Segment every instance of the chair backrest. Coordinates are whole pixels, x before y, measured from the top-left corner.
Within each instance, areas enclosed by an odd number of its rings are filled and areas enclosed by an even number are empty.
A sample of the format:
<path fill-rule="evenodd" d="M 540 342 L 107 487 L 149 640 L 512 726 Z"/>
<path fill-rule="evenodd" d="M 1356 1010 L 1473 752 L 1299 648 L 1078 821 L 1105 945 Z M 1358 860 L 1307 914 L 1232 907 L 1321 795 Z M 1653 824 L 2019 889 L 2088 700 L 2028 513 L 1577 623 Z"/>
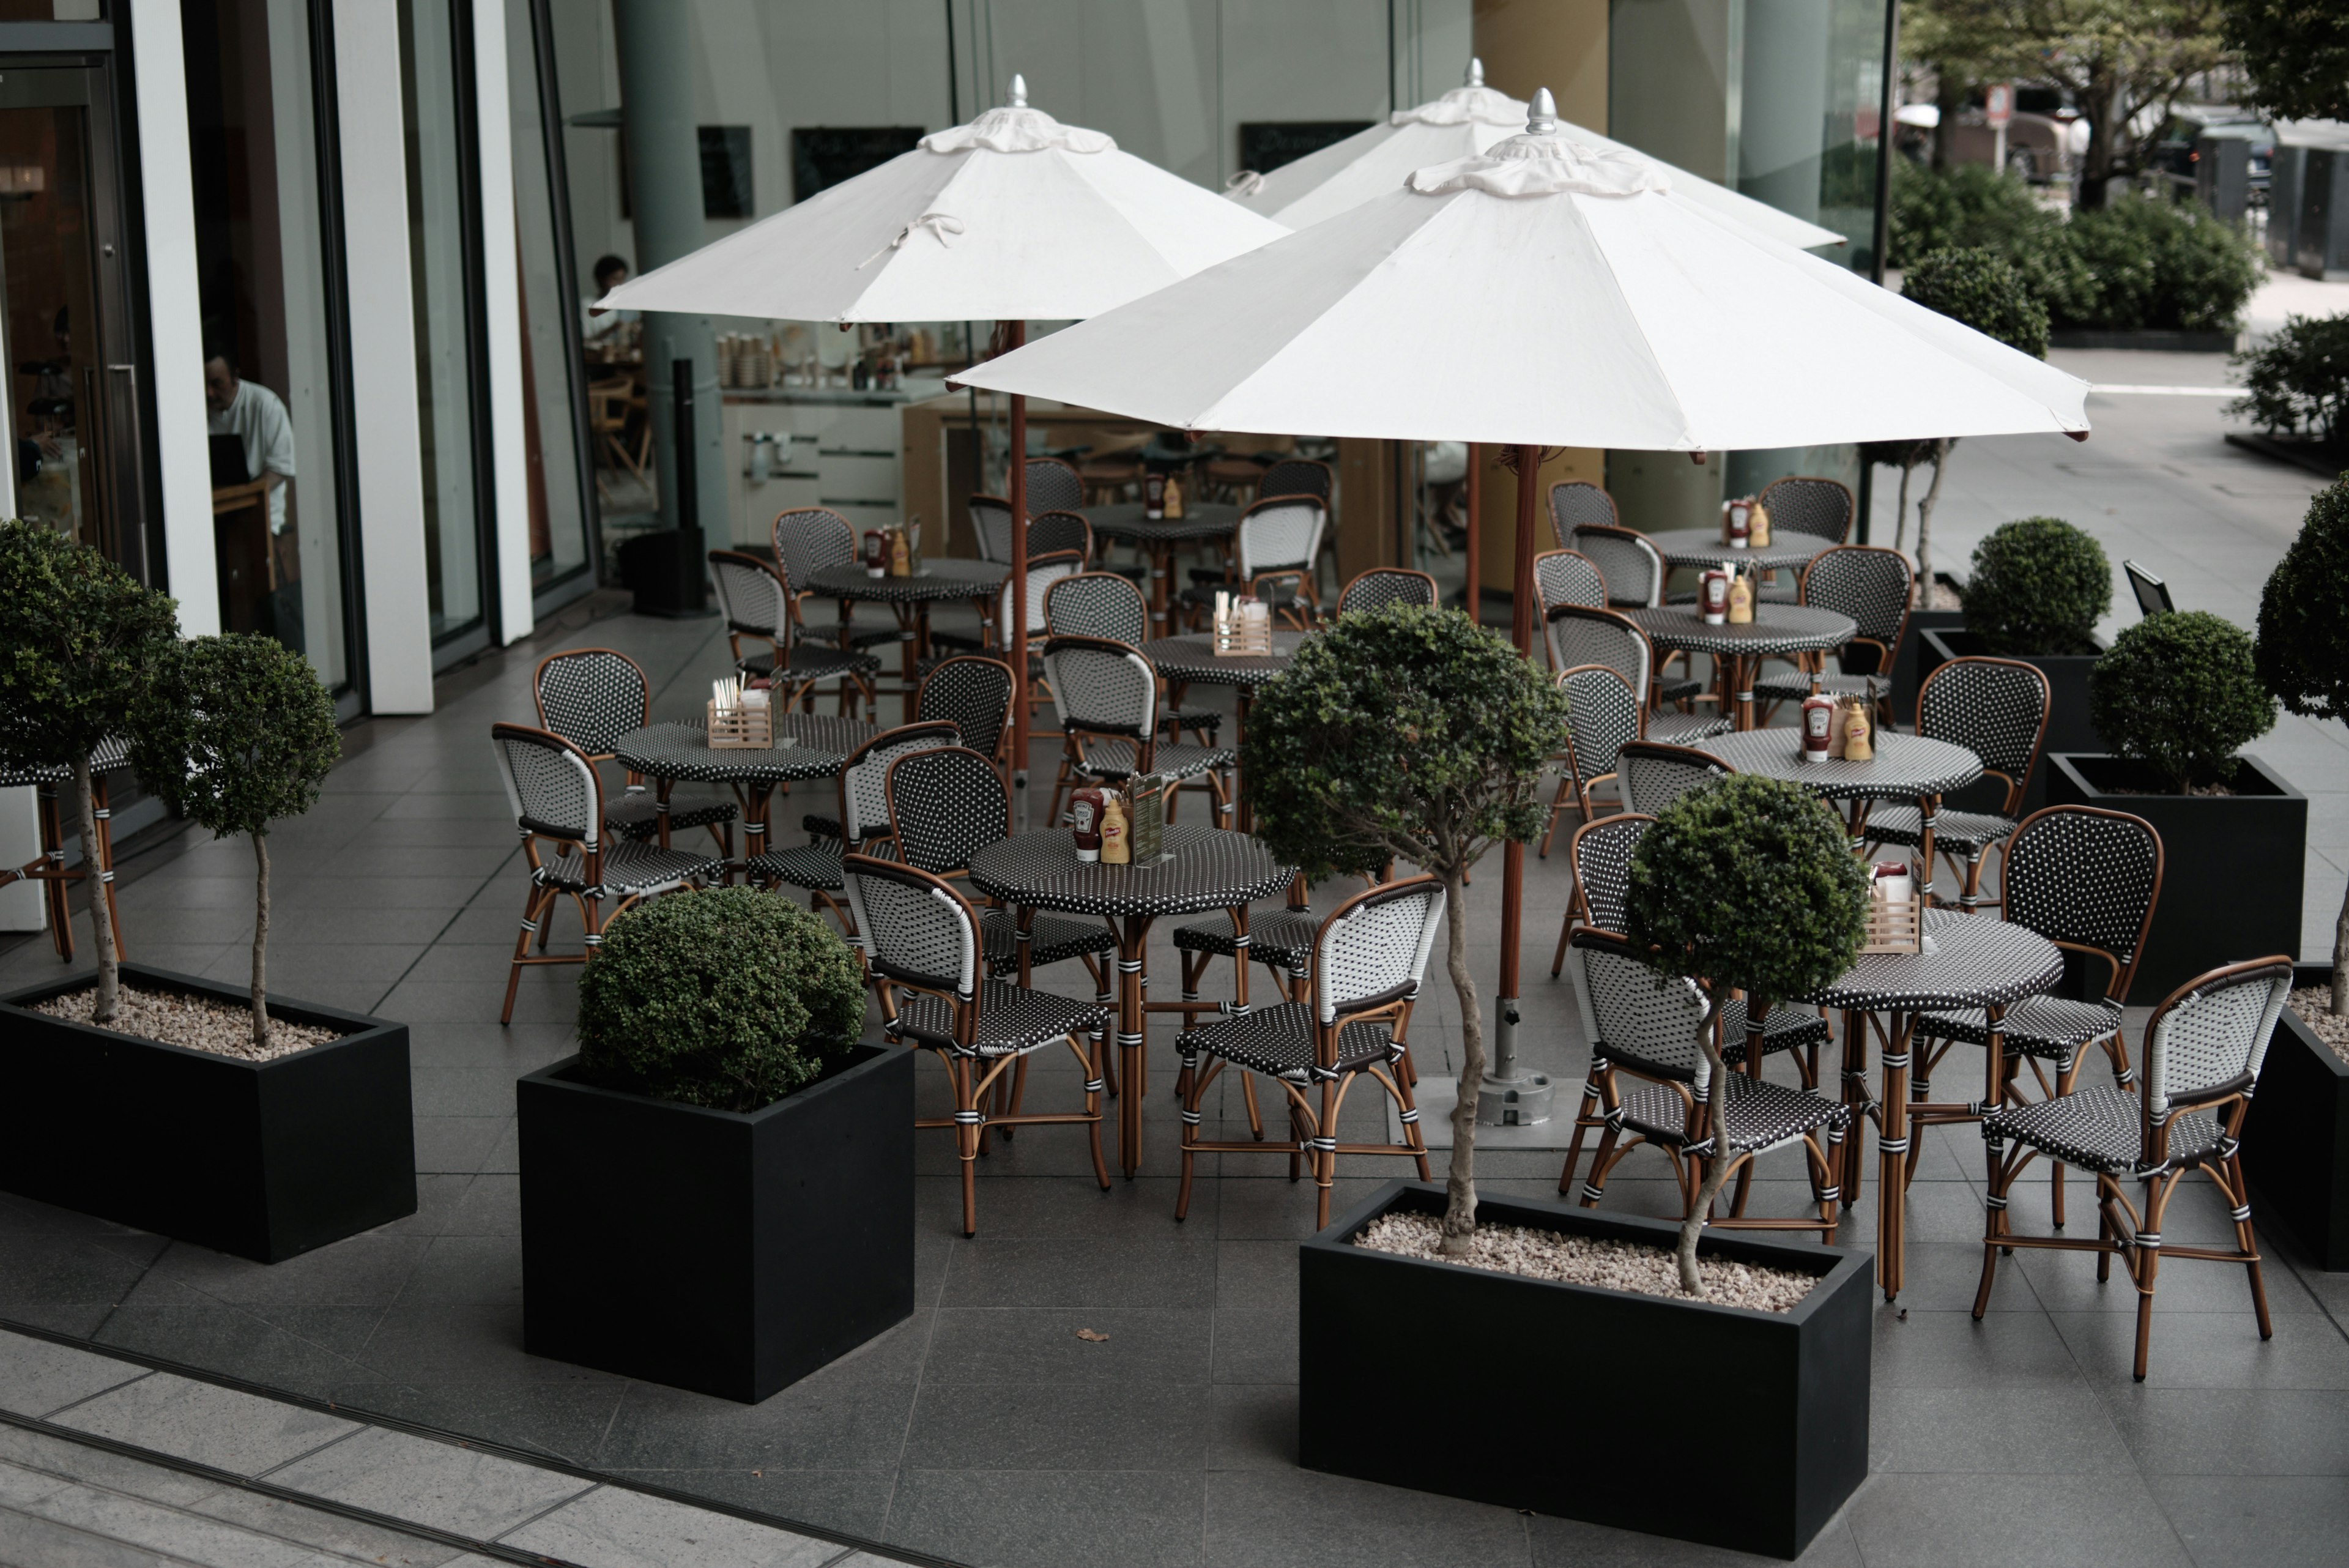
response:
<path fill-rule="evenodd" d="M 1619 526 L 1619 517 L 1611 497 L 1603 488 L 1580 480 L 1554 483 L 1548 495 L 1555 538 L 1561 547 L 1575 548 L 1572 535 L 1579 528 L 1589 526 Z"/>
<path fill-rule="evenodd" d="M 1602 572 L 1592 559 L 1575 550 L 1562 548 L 1538 554 L 1534 560 L 1536 585 L 1545 616 L 1552 609 L 1568 606 L 1603 609 L 1608 607 L 1608 587 Z"/>
<path fill-rule="evenodd" d="M 1633 812 L 1656 815 L 1692 789 L 1736 771 L 1709 754 L 1689 747 L 1641 740 L 1624 743 L 1618 752 L 1617 769 L 1625 802 Z"/>
<path fill-rule="evenodd" d="M 593 758 L 610 757 L 619 736 L 650 722 L 649 684 L 641 667 L 624 654 L 607 648 L 567 649 L 542 660 L 534 675 L 534 695 L 541 728 L 557 734 Z"/>
<path fill-rule="evenodd" d="M 492 744 L 500 762 L 512 811 L 525 836 L 535 835 L 579 843 L 588 852 L 598 850 L 603 819 L 601 785 L 593 763 L 580 748 L 550 731 L 502 722 L 492 725 Z"/>
<path fill-rule="evenodd" d="M 826 567 L 854 564 L 860 558 L 856 531 L 844 516 L 827 508 L 812 507 L 786 510 L 776 516 L 771 531 L 776 559 L 785 581 L 794 592 L 806 591 L 813 573 Z"/>
<path fill-rule="evenodd" d="M 1328 515 L 1327 504 L 1307 495 L 1263 499 L 1249 506 L 1237 522 L 1235 547 L 1241 580 L 1247 581 L 1263 572 L 1284 569 L 1311 570 Z"/>
<path fill-rule="evenodd" d="M 1333 479 L 1330 466 L 1325 462 L 1301 459 L 1284 459 L 1270 465 L 1259 478 L 1257 493 L 1258 501 L 1288 496 L 1308 496 L 1319 500 L 1327 507 L 1333 496 Z"/>
<path fill-rule="evenodd" d="M 1423 874 L 1371 887 L 1340 903 L 1323 921 L 1315 939 L 1313 993 L 1320 1023 L 1327 1026 L 1343 1014 L 1371 1010 L 1416 997 L 1444 912 L 1444 894 L 1441 881 Z"/>
<path fill-rule="evenodd" d="M 1031 520 L 1038 519 L 1047 512 L 1072 512 L 1084 504 L 1085 493 L 1083 482 L 1077 469 L 1065 460 L 1054 457 L 1031 457 L 1026 460 L 1026 509 Z"/>
<path fill-rule="evenodd" d="M 1074 550 L 1030 556 L 1026 579 L 1025 624 L 1032 637 L 1046 624 L 1047 592 L 1054 583 L 1084 570 L 1085 557 Z M 1011 584 L 1008 576 L 999 599 L 999 635 L 1008 639 L 1010 631 Z"/>
<path fill-rule="evenodd" d="M 1874 643 L 1879 655 L 1873 673 L 1888 673 L 1904 636 L 1909 611 L 1914 566 L 1901 552 L 1878 547 L 1841 545 L 1827 549 L 1813 558 L 1802 575 L 1799 591 L 1800 602 L 1850 617 L 1859 631 L 1855 640 Z"/>
<path fill-rule="evenodd" d="M 1552 661 L 1560 671 L 1588 664 L 1602 664 L 1615 670 L 1633 691 L 1644 707 L 1654 666 L 1652 648 L 1643 631 L 1625 616 L 1610 610 L 1565 605 L 1547 615 L 1546 628 Z"/>
<path fill-rule="evenodd" d="M 1156 718 L 1157 679 L 1154 665 L 1134 647 L 1107 639 L 1055 635 L 1047 639 L 1041 650 L 1053 701 L 1064 730 L 1113 733 L 1145 742 L 1153 737 Z"/>
<path fill-rule="evenodd" d="M 1350 611 L 1375 609 L 1395 605 L 1410 605 L 1434 607 L 1439 602 L 1437 586 L 1432 575 L 1413 569 L 1394 567 L 1374 567 L 1360 573 L 1342 588 L 1336 612 L 1340 617 Z"/>
<path fill-rule="evenodd" d="M 912 867 L 852 852 L 843 858 L 843 883 L 871 973 L 948 995 L 965 1003 L 976 1002 L 982 938 L 978 916 L 968 901 L 944 879 Z"/>
<path fill-rule="evenodd" d="M 2088 950 L 2107 959 L 2106 995 L 2125 1002 L 2158 897 L 2166 859 L 2158 831 L 2139 816 L 2100 808 L 2062 805 L 2039 811 L 2024 820 L 2008 842 L 2002 872 L 2005 919 L 2059 944 Z"/>
<path fill-rule="evenodd" d="M 1076 512 L 1066 510 L 1053 510 L 1035 515 L 1029 526 L 1027 543 L 1028 554 L 1031 562 L 1040 556 L 1072 551 L 1079 553 L 1088 564 L 1092 559 L 1093 539 L 1090 523 Z"/>
<path fill-rule="evenodd" d="M 2133 559 L 2125 559 L 2122 564 L 2142 615 L 2147 618 L 2157 614 L 2174 612 L 2176 608 L 2167 582 Z"/>
<path fill-rule="evenodd" d="M 1628 813 L 1588 821 L 1578 827 L 1570 842 L 1569 854 L 1584 915 L 1591 926 L 1618 934 L 1627 933 L 1630 872 L 1638 846 L 1655 819 L 1648 814 Z"/>
<path fill-rule="evenodd" d="M 1568 742 L 1569 762 L 1577 780 L 1588 786 L 1590 781 L 1614 773 L 1620 747 L 1644 734 L 1644 713 L 1638 697 L 1619 672 L 1604 664 L 1587 664 L 1562 670 L 1556 679 L 1568 699 Z"/>
<path fill-rule="evenodd" d="M 772 566 L 758 557 L 737 551 L 713 550 L 707 556 L 720 611 L 731 632 L 771 639 L 781 649 L 790 646 L 792 621 L 789 587 Z"/>
<path fill-rule="evenodd" d="M 1134 645 L 1149 640 L 1147 603 L 1133 580 L 1112 572 L 1089 571 L 1061 577 L 1048 585 L 1045 598 L 1045 624 L 1053 634 L 1102 639 Z"/>
<path fill-rule="evenodd" d="M 2282 955 L 2224 966 L 2190 980 L 2163 1002 L 2147 1024 L 2146 1034 L 2144 1102 L 2150 1146 L 2152 1125 L 2166 1118 L 2173 1107 L 2248 1090 L 2257 1080 L 2271 1037 L 2293 985 L 2291 960 Z"/>
<path fill-rule="evenodd" d="M 974 493 L 968 497 L 968 511 L 975 545 L 981 561 L 1007 565 L 1010 558 L 1012 545 L 1010 505 L 1007 499 Z"/>
<path fill-rule="evenodd" d="M 1852 491 L 1837 480 L 1811 477 L 1786 477 L 1771 483 L 1756 498 L 1767 510 L 1773 536 L 1791 533 L 1826 539 L 1839 545 L 1847 541 L 1856 511 Z"/>
<path fill-rule="evenodd" d="M 852 846 L 876 834 L 891 822 L 884 779 L 891 764 L 904 757 L 944 747 L 959 747 L 961 736 L 951 722 L 937 721 L 902 725 L 873 737 L 846 756 L 838 777 L 841 815 L 845 845 Z"/>
<path fill-rule="evenodd" d="M 972 854 L 1009 836 L 1011 804 L 1008 787 L 988 756 L 968 747 L 947 746 L 918 751 L 895 760 L 886 770 L 884 782 L 888 821 L 895 840 L 897 857 L 905 864 L 941 876 L 967 870 Z"/>
<path fill-rule="evenodd" d="M 1690 980 L 1660 974 L 1636 956 L 1627 940 L 1587 929 L 1573 936 L 1590 1016 L 1587 1023 L 1596 1052 L 1650 1077 L 1691 1084 L 1701 1096 L 1709 1085 L 1710 1068 L 1697 1040 L 1708 1004 L 1701 990 Z"/>
<path fill-rule="evenodd" d="M 1652 607 L 1661 604 L 1668 568 L 1657 548 L 1637 531 L 1616 526 L 1588 524 L 1578 525 L 1561 544 L 1590 558 L 1603 575 L 1611 604 L 1620 607 Z"/>
<path fill-rule="evenodd" d="M 991 757 L 1009 721 L 1014 681 L 1009 667 L 999 659 L 968 654 L 942 661 L 924 678 L 916 694 L 913 717 L 916 722 L 943 719 L 956 723 L 964 745 Z"/>
<path fill-rule="evenodd" d="M 1917 731 L 1919 734 L 1963 745 L 1979 754 L 1985 769 L 2008 778 L 2010 809 L 2024 789 L 2037 760 L 2049 712 L 2052 693 L 2045 674 L 2034 666 L 2014 659 L 1970 657 L 1943 662 L 1928 676 L 1919 694 Z"/>

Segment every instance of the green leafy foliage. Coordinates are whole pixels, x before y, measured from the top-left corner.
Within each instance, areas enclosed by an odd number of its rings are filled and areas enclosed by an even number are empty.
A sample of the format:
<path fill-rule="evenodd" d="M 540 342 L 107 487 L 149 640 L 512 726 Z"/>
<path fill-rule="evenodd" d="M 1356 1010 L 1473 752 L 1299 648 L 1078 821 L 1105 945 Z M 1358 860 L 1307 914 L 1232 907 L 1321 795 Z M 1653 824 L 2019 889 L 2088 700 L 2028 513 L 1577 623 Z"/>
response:
<path fill-rule="evenodd" d="M 1441 876 L 1465 870 L 1493 843 L 1537 838 L 1547 816 L 1538 789 L 1546 760 L 1563 747 L 1565 697 L 1512 646 L 1456 610 L 1396 607 L 1350 614 L 1302 647 L 1288 670 L 1263 688 L 1252 705 L 1241 756 L 1259 836 L 1279 857 L 1315 877 L 1363 872 L 1399 856 Z"/>
<path fill-rule="evenodd" d="M 1963 597 L 1969 628 L 1981 635 L 1991 652 L 2006 655 L 2069 655 L 2094 651 L 2093 628 L 2111 607 L 2111 568 L 2101 545 L 2089 535 L 2059 518 L 2028 517 L 2001 524 L 1975 546 Z"/>
<path fill-rule="evenodd" d="M 847 944 L 817 917 L 778 896 L 735 888 L 667 895 L 636 906 L 615 919 L 580 981 L 577 1029 L 583 1066 L 597 1081 L 685 1103 L 733 1111 L 755 1110 L 813 1081 L 860 1036 L 865 997 L 857 962 Z"/>
<path fill-rule="evenodd" d="M 2335 0 L 2222 0 L 2221 34 L 2229 47 L 2237 53 L 2252 83 L 2247 101 L 2284 119 L 2349 119 L 2349 10 Z"/>
<path fill-rule="evenodd" d="M 1988 248 L 1973 247 L 1940 250 L 1921 259 L 1903 278 L 1902 296 L 2036 358 L 2045 357 L 2048 327 L 2046 308 L 2005 260 Z"/>
<path fill-rule="evenodd" d="M 1661 814 L 1636 850 L 1630 882 L 1630 934 L 1664 973 L 1703 979 L 1720 994 L 1733 987 L 1774 1004 L 1818 990 L 1849 968 L 1865 936 L 1868 880 L 1838 818 L 1801 785 L 1748 774 L 1716 779 L 1684 794 Z"/>
<path fill-rule="evenodd" d="M 2266 433 L 2282 439 L 2304 439 L 2336 450 L 2349 443 L 2349 313 L 2329 317 L 2288 317 L 2285 327 L 2255 350 L 2237 355 L 2231 362 L 2242 371 L 2246 396 L 2228 405 L 2228 413 L 2250 418 Z"/>
<path fill-rule="evenodd" d="M 2349 618 L 2343 610 L 2349 603 L 2349 480 L 2344 480 L 2313 497 L 2302 530 L 2265 583 L 2258 618 L 2257 667 L 2264 687 L 2292 712 L 2307 716 L 2349 718 Z"/>
<path fill-rule="evenodd" d="M 102 556 L 40 524 L 11 520 L 0 522 L 0 761 L 14 766 L 52 765 L 85 755 L 109 734 L 123 727 L 138 682 L 160 653 L 177 636 L 176 606 L 171 598 L 145 587 Z"/>
<path fill-rule="evenodd" d="M 2273 727 L 2276 703 L 2261 683 L 2251 636 L 2214 613 L 2195 611 L 2156 615 L 2125 629 L 2090 670 L 2090 695 L 2095 725 L 2117 753 L 2148 764 L 2182 794 L 2194 783 L 2232 778 L 2235 752 Z"/>
<path fill-rule="evenodd" d="M 305 659 L 267 636 L 229 633 L 171 645 L 157 658 L 130 711 L 134 763 L 146 784 L 216 836 L 265 834 L 272 821 L 305 813 L 316 801 L 325 778 L 341 754 L 333 701 Z"/>
<path fill-rule="evenodd" d="M 1955 248 L 1987 248 L 2010 258 L 2043 244 L 2046 232 L 2062 227 L 2062 216 L 2039 205 L 2025 180 L 1980 165 L 1961 165 L 1941 175 L 1906 158 L 1895 158 L 1889 213 L 1888 265 L 1907 269 L 1938 251 Z"/>

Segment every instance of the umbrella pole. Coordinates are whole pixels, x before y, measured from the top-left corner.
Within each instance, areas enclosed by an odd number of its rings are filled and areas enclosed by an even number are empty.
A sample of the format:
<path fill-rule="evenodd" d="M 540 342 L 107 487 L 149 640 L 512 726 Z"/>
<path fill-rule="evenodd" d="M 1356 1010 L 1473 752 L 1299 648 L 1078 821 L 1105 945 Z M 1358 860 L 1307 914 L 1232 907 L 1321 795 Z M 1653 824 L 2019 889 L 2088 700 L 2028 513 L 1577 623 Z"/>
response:
<path fill-rule="evenodd" d="M 1466 445 L 1467 461 L 1463 503 L 1466 524 L 1466 538 L 1464 547 L 1465 584 L 1464 594 L 1464 607 L 1473 622 L 1481 623 L 1480 544 L 1480 452 L 1478 444 L 1472 442 Z"/>
<path fill-rule="evenodd" d="M 1505 845 L 1499 995 L 1492 1058 L 1479 1092 L 1477 1121 L 1487 1126 L 1531 1126 L 1548 1120 L 1554 1087 L 1546 1075 L 1519 1073 L 1515 1046 L 1515 1030 L 1519 1019 L 1521 921 L 1525 868 L 1525 845 L 1512 840 Z M 1539 447 L 1518 445 L 1513 450 L 1517 500 L 1513 566 L 1512 635 L 1516 646 L 1529 660 L 1532 657 L 1536 598 L 1534 566 Z M 1475 448 L 1470 449 L 1474 474 Z"/>
<path fill-rule="evenodd" d="M 1030 761 L 1028 631 L 1025 614 L 1027 562 L 1026 397 L 1015 392 L 1009 398 L 1009 498 L 1013 525 L 1010 545 L 1009 651 L 1013 676 L 1012 783 L 1017 825 L 1024 828 L 1029 818 L 1028 774 Z M 1007 321 L 1003 337 L 1008 352 L 1024 344 L 1025 320 Z"/>

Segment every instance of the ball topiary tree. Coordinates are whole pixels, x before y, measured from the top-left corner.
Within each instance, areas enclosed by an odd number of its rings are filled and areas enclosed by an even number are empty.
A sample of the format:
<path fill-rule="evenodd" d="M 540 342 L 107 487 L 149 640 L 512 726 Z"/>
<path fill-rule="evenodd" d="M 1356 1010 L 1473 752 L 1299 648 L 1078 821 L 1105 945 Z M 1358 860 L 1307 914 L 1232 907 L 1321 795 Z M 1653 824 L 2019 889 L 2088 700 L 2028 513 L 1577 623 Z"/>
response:
<path fill-rule="evenodd" d="M 582 1064 L 592 1076 L 668 1099 L 730 1111 L 753 1111 L 813 1081 L 861 1035 L 865 991 L 854 953 L 823 920 L 786 899 L 746 888 L 670 894 L 631 908 L 614 919 L 580 980 L 577 1027 Z"/>
<path fill-rule="evenodd" d="M 2068 655 L 2094 652 L 2094 627 L 2111 607 L 2111 568 L 2102 546 L 2089 535 L 2064 521 L 2051 517 L 2028 517 L 2001 524 L 1979 543 L 1973 552 L 1964 597 L 1968 624 L 1992 653 L 2010 655 Z"/>
<path fill-rule="evenodd" d="M 317 801 L 325 779 L 341 754 L 334 702 L 306 659 L 271 638 L 251 633 L 199 638 L 171 646 L 157 659 L 132 708 L 133 761 L 150 787 L 216 838 L 242 833 L 250 837 L 255 858 L 255 917 L 250 989 L 254 1044 L 264 1051 L 272 1042 L 266 998 L 266 945 L 271 918 L 268 835 L 273 821 L 306 813 Z"/>
<path fill-rule="evenodd" d="M 1446 1253 L 1465 1255 L 1475 1229 L 1474 1145 L 1478 1093 L 1486 1068 L 1482 1014 L 1467 957 L 1464 899 L 1467 874 L 1486 851 L 1506 841 L 1529 843 L 1541 833 L 1547 812 L 1538 791 L 1547 759 L 1564 747 L 1566 700 L 1514 647 L 1457 610 L 1402 606 L 1347 615 L 1301 648 L 1288 670 L 1262 689 L 1253 702 L 1240 756 L 1259 837 L 1282 859 L 1313 877 L 1372 870 L 1392 859 L 1407 861 L 1441 879 L 1446 895 L 1446 968 L 1460 1003 L 1464 1043 L 1442 1243 Z"/>
<path fill-rule="evenodd" d="M 2341 608 L 2349 602 L 2349 480 L 2321 492 L 2312 502 L 2302 531 L 2267 579 L 2259 613 L 2255 662 L 2263 685 L 2291 712 L 2313 717 L 2349 719 L 2349 625 L 2344 625 Z M 2335 1016 L 2349 1017 L 2349 898 L 2345 898 L 2336 923 L 2330 1010 Z"/>
<path fill-rule="evenodd" d="M 2090 701 L 2096 728 L 2118 753 L 2151 766 L 2182 795 L 2199 780 L 2226 782 L 2233 776 L 2235 752 L 2273 728 L 2276 703 L 2260 680 L 2251 636 L 2206 610 L 2155 615 L 2124 630 L 2090 671 Z"/>
<path fill-rule="evenodd" d="M 102 1024 L 113 1019 L 119 998 L 119 959 L 98 867 L 90 758 L 100 741 L 122 729 L 141 673 L 177 636 L 176 605 L 167 597 L 145 587 L 102 556 L 35 523 L 0 521 L 0 761 L 14 768 L 52 767 L 63 763 L 72 767 L 83 863 L 90 871 L 90 913 L 98 963 L 92 1020 Z"/>
<path fill-rule="evenodd" d="M 1660 972 L 1704 981 L 1707 1003 L 1697 1042 L 1717 1086 L 1729 1074 L 1713 1027 L 1722 1003 L 1733 989 L 1746 993 L 1749 1019 L 1828 984 L 1850 967 L 1864 939 L 1868 887 L 1839 818 L 1800 784 L 1738 774 L 1709 782 L 1667 806 L 1641 839 L 1630 873 L 1629 934 Z M 1682 1288 L 1691 1296 L 1705 1293 L 1696 1259 L 1697 1241 L 1729 1172 L 1729 1160 L 1715 1159 L 1682 1228 L 1677 1252 Z"/>

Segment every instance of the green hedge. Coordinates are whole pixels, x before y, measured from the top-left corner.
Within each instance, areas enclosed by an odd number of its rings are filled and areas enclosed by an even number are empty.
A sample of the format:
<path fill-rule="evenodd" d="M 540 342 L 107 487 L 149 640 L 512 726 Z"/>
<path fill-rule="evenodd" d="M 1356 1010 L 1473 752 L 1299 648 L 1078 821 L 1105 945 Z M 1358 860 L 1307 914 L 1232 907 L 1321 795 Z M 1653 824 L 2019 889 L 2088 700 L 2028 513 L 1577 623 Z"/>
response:
<path fill-rule="evenodd" d="M 2349 314 L 2320 318 L 2288 317 L 2285 327 L 2259 348 L 2235 357 L 2232 363 L 2242 370 L 2247 396 L 2228 405 L 2228 413 L 2250 418 L 2263 431 L 2275 438 L 2307 440 L 2335 450 L 2349 444 Z"/>

